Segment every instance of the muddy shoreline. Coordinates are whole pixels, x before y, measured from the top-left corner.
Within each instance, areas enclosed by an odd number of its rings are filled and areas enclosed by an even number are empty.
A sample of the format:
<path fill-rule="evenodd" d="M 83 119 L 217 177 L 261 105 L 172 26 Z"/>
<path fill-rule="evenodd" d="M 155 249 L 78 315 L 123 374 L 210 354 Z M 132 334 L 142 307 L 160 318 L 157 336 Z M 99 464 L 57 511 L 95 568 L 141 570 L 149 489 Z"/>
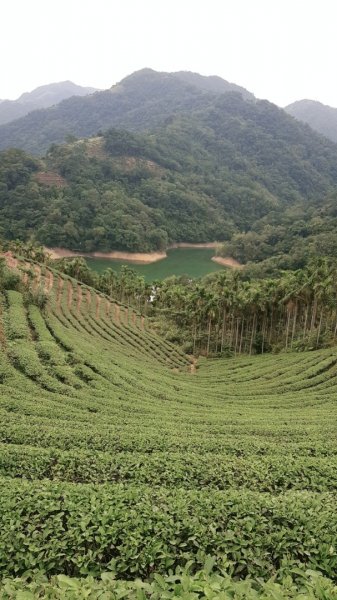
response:
<path fill-rule="evenodd" d="M 45 247 L 45 251 L 49 253 L 52 259 L 55 260 L 62 258 L 68 258 L 81 256 L 87 258 L 94 258 L 111 259 L 121 261 L 125 260 L 131 263 L 138 264 L 149 264 L 160 261 L 167 257 L 167 251 L 160 252 L 144 253 L 134 253 L 119 251 L 114 251 L 106 253 L 102 252 L 94 252 L 90 253 L 74 252 L 65 248 L 58 247 L 50 248 Z M 209 243 L 202 243 L 198 244 L 192 243 L 179 243 L 169 246 L 168 249 L 185 248 L 215 248 L 219 245 L 215 242 L 211 242 Z"/>
<path fill-rule="evenodd" d="M 231 257 L 225 257 L 215 256 L 210 259 L 214 262 L 223 266 L 227 266 L 233 268 L 242 269 L 244 266 L 233 258 Z"/>
<path fill-rule="evenodd" d="M 150 264 L 161 260 L 167 257 L 166 252 L 146 253 L 132 253 L 115 251 L 107 253 L 99 252 L 87 253 L 73 252 L 64 248 L 47 248 L 46 246 L 45 250 L 50 256 L 52 260 L 64 258 L 82 257 L 89 258 L 94 258 L 111 259 L 121 261 L 125 260 L 131 263 L 140 264 Z"/>
<path fill-rule="evenodd" d="M 134 253 L 118 251 L 114 251 L 106 253 L 102 252 L 83 253 L 79 252 L 74 252 L 67 249 L 58 247 L 50 248 L 45 247 L 45 251 L 49 254 L 52 260 L 75 257 L 94 258 L 109 259 L 121 261 L 127 261 L 128 263 L 148 265 L 167 258 L 167 252 L 138 253 Z M 220 245 L 216 242 L 211 242 L 207 243 L 202 243 L 198 244 L 194 243 L 177 243 L 172 245 L 167 249 L 188 248 L 193 248 L 197 249 L 207 248 L 216 249 Z M 230 257 L 223 257 L 213 256 L 211 260 L 223 266 L 227 266 L 233 268 L 242 268 L 242 265 L 234 259 Z"/>

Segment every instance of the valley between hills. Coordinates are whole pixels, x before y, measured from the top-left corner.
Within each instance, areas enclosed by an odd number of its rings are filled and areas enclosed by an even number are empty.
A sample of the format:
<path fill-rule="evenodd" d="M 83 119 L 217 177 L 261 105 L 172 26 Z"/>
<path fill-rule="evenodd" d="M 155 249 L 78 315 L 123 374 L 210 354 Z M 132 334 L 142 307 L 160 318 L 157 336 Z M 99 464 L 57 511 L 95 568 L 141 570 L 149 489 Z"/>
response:
<path fill-rule="evenodd" d="M 337 439 L 336 432 L 337 352 L 337 144 L 284 110 L 223 79 L 185 72 L 161 73 L 146 68 L 130 75 L 109 90 L 70 97 L 0 125 L 0 474 L 0 600 L 90 600 L 332 600 L 337 598 Z M 42 100 L 47 90 L 41 89 L 34 97 Z"/>

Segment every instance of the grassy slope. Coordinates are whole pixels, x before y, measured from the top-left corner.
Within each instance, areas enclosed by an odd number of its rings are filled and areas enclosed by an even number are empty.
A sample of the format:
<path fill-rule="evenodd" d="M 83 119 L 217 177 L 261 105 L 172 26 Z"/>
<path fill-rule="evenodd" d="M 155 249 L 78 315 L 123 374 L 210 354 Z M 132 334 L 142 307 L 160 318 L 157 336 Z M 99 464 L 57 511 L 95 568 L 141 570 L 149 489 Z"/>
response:
<path fill-rule="evenodd" d="M 235 360 L 201 362 L 196 374 L 190 375 L 188 359 L 145 329 L 139 315 L 111 303 L 69 280 L 60 281 L 48 271 L 40 283 L 50 289 L 50 307 L 43 315 L 36 306 L 25 307 L 20 294 L 11 291 L 2 296 L 0 372 L 0 473 L 3 491 L 0 500 L 0 573 L 6 576 L 20 576 L 32 568 L 53 575 L 61 572 L 71 576 L 95 575 L 111 569 L 122 579 L 145 578 L 182 566 L 191 558 L 200 569 L 207 555 L 214 555 L 217 567 L 225 566 L 236 578 L 296 575 L 310 567 L 335 580 L 337 561 L 335 542 L 337 533 L 336 486 L 337 449 L 335 409 L 337 358 L 334 350 L 300 354 L 242 358 Z"/>

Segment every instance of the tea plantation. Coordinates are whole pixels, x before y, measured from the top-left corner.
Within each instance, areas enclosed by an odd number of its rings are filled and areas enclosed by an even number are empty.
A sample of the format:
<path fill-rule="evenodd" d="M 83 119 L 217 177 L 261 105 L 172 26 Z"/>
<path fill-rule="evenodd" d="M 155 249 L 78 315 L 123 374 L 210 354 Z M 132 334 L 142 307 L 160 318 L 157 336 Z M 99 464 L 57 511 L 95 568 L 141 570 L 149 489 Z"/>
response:
<path fill-rule="evenodd" d="M 197 369 L 181 351 L 152 333 L 145 318 L 132 309 L 119 304 L 51 270 L 35 266 L 35 293 L 40 285 L 50 299 L 43 309 L 13 289 L 1 293 L 0 338 L 0 479 L 0 599 L 68 598 L 207 599 L 337 599 L 337 351 L 332 348 L 322 351 L 198 361 Z"/>

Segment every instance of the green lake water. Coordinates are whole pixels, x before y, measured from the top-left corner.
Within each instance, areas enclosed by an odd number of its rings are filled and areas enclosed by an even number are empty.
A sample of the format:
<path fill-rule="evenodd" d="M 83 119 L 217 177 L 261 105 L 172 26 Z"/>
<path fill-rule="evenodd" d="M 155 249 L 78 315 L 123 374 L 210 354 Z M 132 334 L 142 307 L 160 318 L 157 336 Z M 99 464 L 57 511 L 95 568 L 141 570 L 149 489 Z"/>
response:
<path fill-rule="evenodd" d="M 186 275 L 192 278 L 196 278 L 201 277 L 209 273 L 225 269 L 210 259 L 214 256 L 215 249 L 206 248 L 180 248 L 167 250 L 167 258 L 148 265 L 129 263 L 124 260 L 120 261 L 109 259 L 86 258 L 88 266 L 97 272 L 101 272 L 108 268 L 119 271 L 122 265 L 128 264 L 134 270 L 145 277 L 146 281 L 161 280 L 173 275 Z"/>

